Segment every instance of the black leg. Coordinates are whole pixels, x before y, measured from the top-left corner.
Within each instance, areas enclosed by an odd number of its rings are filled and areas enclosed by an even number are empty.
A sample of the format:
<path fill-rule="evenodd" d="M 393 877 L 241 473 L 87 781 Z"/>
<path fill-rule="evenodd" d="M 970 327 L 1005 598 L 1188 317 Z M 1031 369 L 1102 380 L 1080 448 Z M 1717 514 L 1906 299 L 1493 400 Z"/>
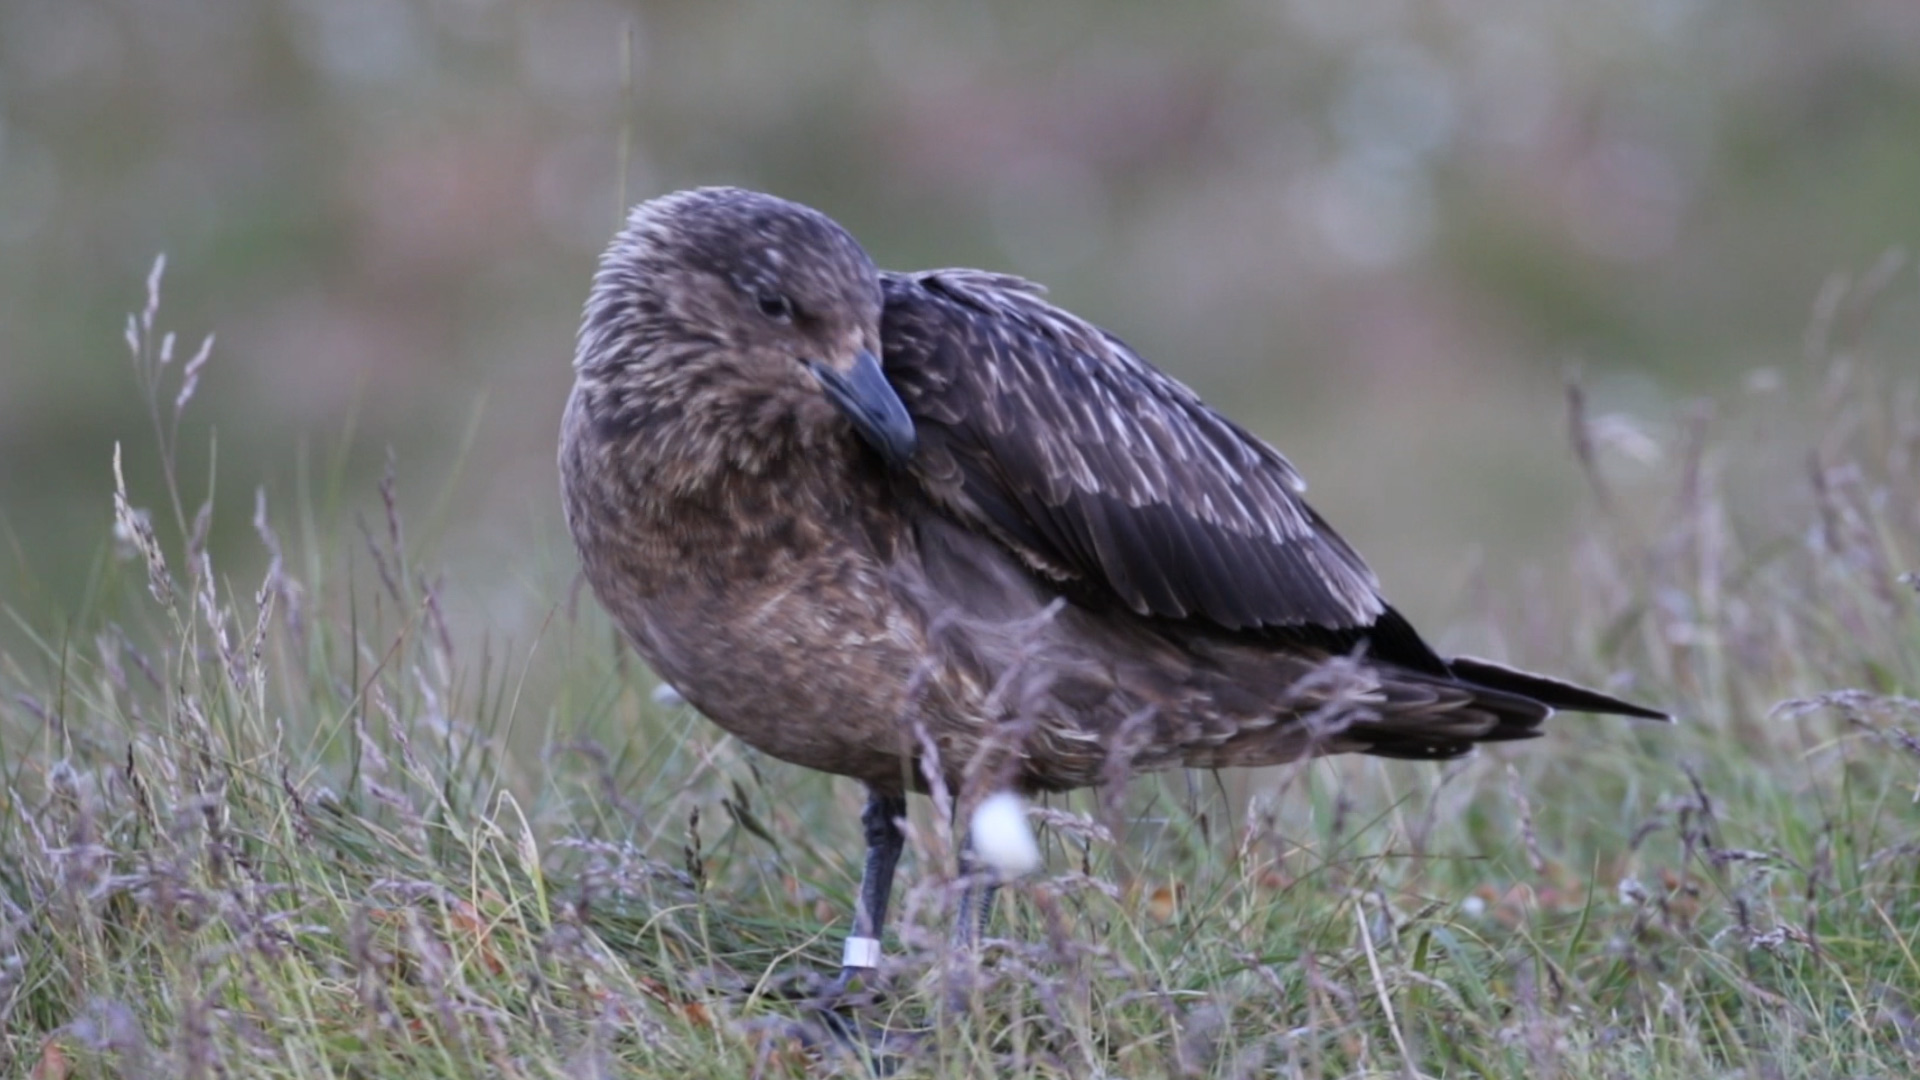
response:
<path fill-rule="evenodd" d="M 897 822 L 908 812 L 905 797 L 873 791 L 861 817 L 867 848 L 863 875 L 854 913 L 853 930 L 846 942 L 841 973 L 830 989 L 830 995 L 837 996 L 863 971 L 877 966 L 895 870 L 904 846 L 904 835 Z"/>
<path fill-rule="evenodd" d="M 980 867 L 976 860 L 969 858 L 966 862 L 966 883 L 963 888 L 956 931 L 956 942 L 963 947 L 976 948 L 985 935 L 1000 884 L 997 874 L 992 869 Z"/>
<path fill-rule="evenodd" d="M 998 871 L 982 862 L 975 853 L 970 827 L 963 842 L 960 860 L 963 887 L 954 938 L 956 944 L 966 948 L 976 947 L 984 937 L 1001 882 L 1001 876 Z"/>
<path fill-rule="evenodd" d="M 956 956 L 967 954 L 977 961 L 979 947 L 984 939 L 1000 883 L 1000 875 L 995 869 L 986 865 L 974 852 L 970 834 L 964 842 L 960 858 L 962 889 L 952 940 Z M 950 969 L 947 988 L 948 1006 L 955 1014 L 965 1014 L 971 1009 L 971 989 L 975 982 L 962 974 L 963 969 Z"/>
<path fill-rule="evenodd" d="M 908 813 L 905 797 L 873 792 L 862 815 L 862 821 L 867 849 L 855 926 L 856 933 L 876 939 L 883 933 L 896 868 L 904 846 L 904 834 L 898 822 Z"/>

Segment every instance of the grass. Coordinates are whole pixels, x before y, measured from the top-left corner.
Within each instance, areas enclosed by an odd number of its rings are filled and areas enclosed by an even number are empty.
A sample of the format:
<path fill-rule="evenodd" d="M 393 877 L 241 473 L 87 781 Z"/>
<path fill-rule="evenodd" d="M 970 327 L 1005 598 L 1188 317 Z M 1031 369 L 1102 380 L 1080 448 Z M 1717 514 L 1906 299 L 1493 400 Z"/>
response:
<path fill-rule="evenodd" d="M 651 701 L 644 676 L 589 601 L 561 595 L 536 647 L 502 655 L 449 626 L 430 555 L 410 549 L 391 480 L 358 530 L 274 519 L 262 492 L 255 520 L 266 572 L 243 582 L 207 549 L 207 518 L 172 467 L 192 380 L 155 324 L 158 274 L 128 339 L 152 412 L 162 491 L 113 491 L 118 557 L 103 560 L 81 611 L 58 626 L 9 608 L 22 648 L 0 656 L 0 1066 L 8 1076 L 517 1077 L 854 1075 L 1644 1077 L 1864 1077 L 1920 1074 L 1920 596 L 1920 392 L 1911 363 L 1893 377 L 1846 335 L 1866 298 L 1836 287 L 1775 404 L 1687 426 L 1666 450 L 1664 496 L 1625 498 L 1604 468 L 1614 422 L 1589 420 L 1573 396 L 1574 442 L 1596 492 L 1590 536 L 1562 562 L 1579 601 L 1565 611 L 1491 600 L 1483 619 L 1512 635 L 1514 660 L 1608 684 L 1680 714 L 1675 728 L 1562 717 L 1545 740 L 1439 768 L 1344 758 L 1246 776 L 1169 775 L 1054 801 L 1041 809 L 1050 867 L 1006 893 L 982 962 L 950 955 L 952 835 L 919 800 L 886 964 L 862 1013 L 869 1056 L 800 1002 L 832 970 L 858 872 L 857 790 L 756 756 L 684 710 Z"/>

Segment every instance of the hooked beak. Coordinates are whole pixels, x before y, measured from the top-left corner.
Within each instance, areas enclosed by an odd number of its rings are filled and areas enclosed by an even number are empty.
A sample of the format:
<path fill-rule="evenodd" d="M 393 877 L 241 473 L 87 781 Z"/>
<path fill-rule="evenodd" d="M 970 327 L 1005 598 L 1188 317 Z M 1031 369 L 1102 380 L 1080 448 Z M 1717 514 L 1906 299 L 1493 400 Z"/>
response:
<path fill-rule="evenodd" d="M 912 419 L 898 395 L 887 381 L 879 362 L 871 352 L 863 350 L 857 354 L 851 372 L 845 373 L 819 361 L 808 361 L 808 367 L 822 386 L 829 400 L 851 420 L 856 430 L 892 466 L 903 466 L 914 454 L 917 438 Z"/>

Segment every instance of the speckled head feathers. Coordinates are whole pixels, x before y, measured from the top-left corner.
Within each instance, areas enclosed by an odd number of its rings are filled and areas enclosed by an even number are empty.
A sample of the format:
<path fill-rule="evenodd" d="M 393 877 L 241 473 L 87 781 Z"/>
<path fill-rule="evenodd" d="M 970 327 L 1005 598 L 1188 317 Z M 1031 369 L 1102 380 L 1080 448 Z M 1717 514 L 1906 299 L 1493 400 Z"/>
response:
<path fill-rule="evenodd" d="M 586 310 L 574 366 L 585 375 L 646 361 L 652 348 L 703 345 L 741 351 L 760 349 L 813 354 L 807 358 L 826 360 L 850 347 L 875 347 L 881 300 L 877 271 L 863 248 L 846 230 L 818 211 L 771 195 L 730 187 L 708 187 L 669 194 L 639 204 L 603 255 Z"/>
<path fill-rule="evenodd" d="M 807 454 L 844 446 L 857 429 L 898 456 L 912 450 L 912 424 L 880 374 L 881 276 L 856 240 L 828 217 L 810 208 L 769 195 L 733 188 L 705 188 L 665 195 L 638 205 L 602 256 L 585 309 L 574 360 L 576 383 L 566 420 L 576 459 L 602 445 L 621 470 L 654 477 L 640 492 L 649 499 L 726 481 L 727 477 L 756 472 L 791 452 Z"/>

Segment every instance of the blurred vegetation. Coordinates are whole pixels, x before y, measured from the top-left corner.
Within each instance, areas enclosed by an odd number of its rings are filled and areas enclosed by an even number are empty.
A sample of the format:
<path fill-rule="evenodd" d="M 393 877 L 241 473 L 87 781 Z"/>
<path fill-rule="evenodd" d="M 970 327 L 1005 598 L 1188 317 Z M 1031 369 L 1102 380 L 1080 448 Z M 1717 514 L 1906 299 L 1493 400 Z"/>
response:
<path fill-rule="evenodd" d="M 854 786 L 758 759 L 689 713 L 652 704 L 634 660 L 575 582 L 551 462 L 574 325 L 595 255 L 628 201 L 691 183 L 740 182 L 808 201 L 842 220 L 890 267 L 969 263 L 1031 275 L 1276 442 L 1315 480 L 1314 501 L 1379 567 L 1394 598 L 1445 643 L 1610 685 L 1683 715 L 1673 730 L 1566 717 L 1545 740 L 1440 769 L 1351 759 L 1228 779 L 1180 775 L 1048 806 L 1049 875 L 1014 889 L 985 968 L 949 965 L 950 838 L 922 804 L 879 1007 L 907 1074 L 1749 1076 L 1912 1075 L 1920 1065 L 1920 982 L 1912 924 L 1920 706 L 1920 395 L 1913 245 L 1920 208 L 1920 7 L 1903 0 L 1201 4 L 619 4 L 348 0 L 9 0 L 0 6 L 0 1072 L 9 1075 L 775 1075 L 857 1069 L 794 995 L 830 968 L 858 862 Z"/>
<path fill-rule="evenodd" d="M 886 266 L 977 264 L 1033 276 L 1273 440 L 1306 470 L 1321 508 L 1376 563 L 1402 607 L 1432 626 L 1460 615 L 1476 567 L 1535 565 L 1569 538 L 1579 491 L 1564 444 L 1559 382 L 1569 363 L 1583 364 L 1594 411 L 1656 437 L 1756 370 L 1795 364 L 1799 333 L 1828 275 L 1861 271 L 1920 232 L 1920 9 L 1905 0 L 1548 2 L 1283 0 L 1202 4 L 510 3 L 505 0 L 8 0 L 0 20 L 0 596 L 36 617 L 67 618 L 98 561 L 108 451 L 144 425 L 121 368 L 120 320 L 156 252 L 170 256 L 170 318 L 186 342 L 218 333 L 206 408 L 219 434 L 215 537 L 244 542 L 255 485 L 357 512 L 394 448 L 404 498 L 431 507 L 451 566 L 512 569 L 467 579 L 449 602 L 522 639 L 546 616 L 553 582 L 517 572 L 530 555 L 563 563 L 551 456 L 575 320 L 594 257 L 627 202 L 683 185 L 740 182 L 811 202 L 848 224 Z M 1878 326 L 1895 338 L 1920 329 L 1911 273 L 1898 277 Z M 208 470 L 207 446 L 183 446 L 183 471 Z M 154 480 L 154 461 L 131 455 L 131 479 Z"/>
<path fill-rule="evenodd" d="M 942 796 L 913 802 L 906 876 L 881 967 L 835 1012 L 819 1005 L 856 885 L 858 785 L 765 760 L 687 710 L 654 699 L 595 605 L 558 601 L 530 645 L 462 632 L 446 601 L 470 580 L 444 575 L 387 476 L 349 528 L 304 494 L 258 493 L 249 545 L 267 564 L 255 579 L 209 536 L 200 484 L 173 455 L 203 434 L 189 389 L 208 371 L 169 348 L 155 298 L 133 316 L 129 344 L 153 434 L 124 449 L 159 463 L 156 483 L 127 484 L 114 457 L 112 549 L 67 622 L 17 622 L 22 645 L 0 651 L 0 1074 L 52 1080 L 99 1076 L 606 1077 L 716 1076 L 1307 1077 L 1340 1076 L 1816 1080 L 1920 1071 L 1920 875 L 1920 574 L 1920 378 L 1906 353 L 1859 346 L 1857 329 L 1894 270 L 1827 290 L 1804 339 L 1809 361 L 1767 394 L 1637 443 L 1575 398 L 1568 418 L 1589 494 L 1581 538 L 1556 554 L 1571 593 L 1482 591 L 1483 630 L 1523 664 L 1605 684 L 1675 711 L 1678 727 L 1566 715 L 1541 740 L 1439 765 L 1336 757 L 1255 773 L 1162 775 L 1046 800 L 1036 811 L 1051 855 L 1045 872 L 1010 885 L 979 957 L 951 949 L 961 886 Z M 1600 459 L 1614 443 L 1673 464 L 1658 501 L 1628 504 Z"/>

